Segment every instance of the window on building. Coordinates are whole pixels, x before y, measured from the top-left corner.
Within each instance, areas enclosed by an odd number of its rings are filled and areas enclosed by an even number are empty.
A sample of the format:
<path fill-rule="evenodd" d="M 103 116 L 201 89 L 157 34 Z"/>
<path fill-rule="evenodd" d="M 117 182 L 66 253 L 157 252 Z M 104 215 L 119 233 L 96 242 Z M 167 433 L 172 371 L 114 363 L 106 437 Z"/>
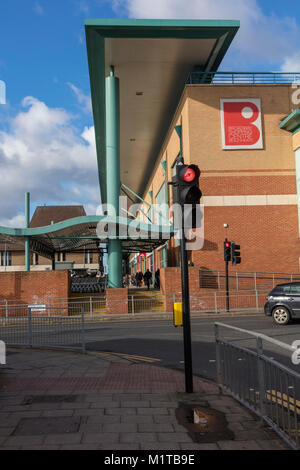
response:
<path fill-rule="evenodd" d="M 12 264 L 12 252 L 10 251 L 1 251 L 1 266 L 11 266 Z"/>
<path fill-rule="evenodd" d="M 57 254 L 57 260 L 58 262 L 62 262 L 66 261 L 66 252 L 60 252 L 58 253 Z"/>
<path fill-rule="evenodd" d="M 92 264 L 93 262 L 93 252 L 88 250 L 84 252 L 84 264 Z"/>

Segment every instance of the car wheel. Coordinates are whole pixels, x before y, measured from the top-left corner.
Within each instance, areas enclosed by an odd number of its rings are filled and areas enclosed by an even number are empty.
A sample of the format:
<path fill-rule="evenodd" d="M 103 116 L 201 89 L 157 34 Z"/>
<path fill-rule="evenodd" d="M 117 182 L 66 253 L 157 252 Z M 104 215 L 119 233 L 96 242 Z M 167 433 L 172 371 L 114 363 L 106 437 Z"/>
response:
<path fill-rule="evenodd" d="M 279 306 L 275 308 L 272 313 L 274 321 L 278 324 L 281 325 L 285 325 L 289 323 L 290 319 L 290 314 L 288 310 L 285 307 Z"/>

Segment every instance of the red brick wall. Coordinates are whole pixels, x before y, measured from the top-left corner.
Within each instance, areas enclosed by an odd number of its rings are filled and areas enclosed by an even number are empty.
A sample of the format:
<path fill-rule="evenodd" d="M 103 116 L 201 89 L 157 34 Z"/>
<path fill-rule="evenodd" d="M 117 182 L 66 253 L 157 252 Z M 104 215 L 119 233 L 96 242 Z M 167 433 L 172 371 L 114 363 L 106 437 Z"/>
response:
<path fill-rule="evenodd" d="M 205 207 L 204 234 L 205 243 L 202 250 L 191 252 L 192 260 L 197 268 L 205 268 L 209 270 L 224 270 L 224 241 L 225 237 L 235 242 L 241 246 L 241 253 L 242 263 L 236 267 L 229 266 L 229 270 L 240 271 L 245 271 L 279 273 L 299 273 L 300 246 L 298 232 L 298 221 L 297 206 L 281 205 L 283 206 L 251 206 L 229 207 Z M 230 225 L 226 230 L 223 226 L 224 222 Z"/>
<path fill-rule="evenodd" d="M 45 300 L 51 298 L 64 299 L 68 299 L 70 291 L 70 276 L 68 271 L 48 271 L 44 272 L 22 272 L 0 273 L 0 300 L 6 300 L 15 301 L 28 304 L 35 303 L 41 303 Z"/>
<path fill-rule="evenodd" d="M 116 288 L 114 289 L 107 289 L 106 292 L 106 312 L 109 314 L 127 314 L 128 312 L 128 289 L 126 288 Z"/>
<path fill-rule="evenodd" d="M 198 268 L 192 266 L 189 270 L 190 312 L 198 312 L 205 311 L 218 312 L 226 310 L 226 293 L 224 289 L 217 290 L 217 286 L 211 289 L 200 288 L 200 273 Z M 161 286 L 161 291 L 163 295 L 164 306 L 166 312 L 173 312 L 173 301 L 181 302 L 181 275 L 180 268 L 163 268 L 160 270 Z M 230 284 L 230 310 L 245 308 L 249 308 L 254 309 L 263 307 L 266 301 L 266 294 L 269 290 L 268 288 L 256 293 L 253 287 L 248 291 L 237 291 L 234 282 Z M 270 280 L 270 289 L 272 288 L 272 280 Z"/>
<path fill-rule="evenodd" d="M 292 174 L 275 174 L 279 172 L 274 171 L 272 175 L 268 174 L 271 170 L 262 175 L 263 174 L 255 174 L 250 169 L 249 173 L 253 173 L 253 175 L 242 176 L 237 170 L 236 175 L 230 176 L 223 169 L 222 176 L 215 176 L 216 171 L 203 171 L 200 178 L 201 190 L 204 196 L 254 195 L 295 194 L 297 193 L 295 172 L 291 171 Z M 235 172 L 230 171 L 231 174 Z"/>
<path fill-rule="evenodd" d="M 172 311 L 174 299 L 180 302 L 181 300 L 181 271 L 180 267 L 176 267 L 172 268 L 161 268 L 160 273 L 161 291 L 163 295 L 164 302 L 164 306 L 166 311 Z M 200 293 L 199 282 L 199 269 L 191 267 L 189 269 L 189 283 L 190 295 L 194 292 Z"/>

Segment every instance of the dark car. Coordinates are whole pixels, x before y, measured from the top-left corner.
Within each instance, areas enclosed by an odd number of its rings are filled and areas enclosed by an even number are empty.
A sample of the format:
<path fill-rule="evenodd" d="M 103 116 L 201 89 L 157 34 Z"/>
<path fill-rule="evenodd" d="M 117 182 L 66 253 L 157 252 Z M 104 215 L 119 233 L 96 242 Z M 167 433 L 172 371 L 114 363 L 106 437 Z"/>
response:
<path fill-rule="evenodd" d="M 285 325 L 289 323 L 292 319 L 300 318 L 300 282 L 292 282 L 278 285 L 269 293 L 267 297 L 267 301 L 264 307 L 264 311 L 267 316 L 272 316 L 275 322 L 280 325 Z"/>

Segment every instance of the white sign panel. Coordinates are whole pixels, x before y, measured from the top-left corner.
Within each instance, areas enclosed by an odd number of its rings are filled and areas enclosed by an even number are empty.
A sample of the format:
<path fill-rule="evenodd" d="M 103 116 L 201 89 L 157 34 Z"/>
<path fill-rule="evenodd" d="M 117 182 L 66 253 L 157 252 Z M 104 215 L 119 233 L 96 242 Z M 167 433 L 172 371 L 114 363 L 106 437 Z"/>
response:
<path fill-rule="evenodd" d="M 221 124 L 223 149 L 228 149 L 232 150 L 237 149 L 262 149 L 263 146 L 261 111 L 261 99 L 221 99 Z"/>
<path fill-rule="evenodd" d="M 32 305 L 28 305 L 28 306 L 31 310 L 31 312 L 42 311 L 46 311 L 46 305 L 42 305 L 34 304 Z"/>

